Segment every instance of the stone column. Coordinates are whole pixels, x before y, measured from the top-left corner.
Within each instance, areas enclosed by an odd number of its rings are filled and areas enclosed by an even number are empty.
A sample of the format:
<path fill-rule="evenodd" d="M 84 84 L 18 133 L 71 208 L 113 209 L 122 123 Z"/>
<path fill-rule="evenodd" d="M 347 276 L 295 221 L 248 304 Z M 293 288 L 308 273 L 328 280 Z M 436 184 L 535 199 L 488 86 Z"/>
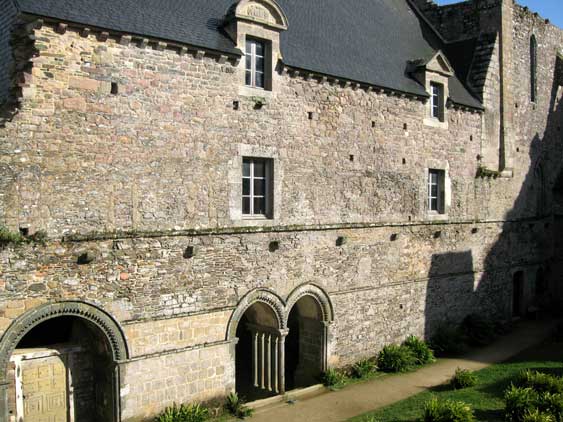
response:
<path fill-rule="evenodd" d="M 285 391 L 285 339 L 289 333 L 288 329 L 280 330 L 279 334 L 278 349 L 278 353 L 279 363 L 278 367 L 279 393 L 284 395 Z"/>

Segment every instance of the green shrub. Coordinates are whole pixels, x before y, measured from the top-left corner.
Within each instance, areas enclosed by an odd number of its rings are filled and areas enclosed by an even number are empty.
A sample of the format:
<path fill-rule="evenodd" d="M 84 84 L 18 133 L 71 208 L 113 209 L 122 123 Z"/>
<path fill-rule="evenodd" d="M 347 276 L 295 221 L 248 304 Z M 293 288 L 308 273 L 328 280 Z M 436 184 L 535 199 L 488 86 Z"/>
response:
<path fill-rule="evenodd" d="M 559 393 L 555 394 L 547 392 L 540 394 L 538 401 L 538 407 L 542 412 L 550 414 L 554 419 L 555 421 L 559 422 L 563 421 L 563 394 Z"/>
<path fill-rule="evenodd" d="M 225 406 L 228 412 L 234 416 L 243 419 L 252 415 L 254 411 L 253 409 L 246 406 L 244 400 L 238 396 L 239 395 L 235 392 L 228 394 Z"/>
<path fill-rule="evenodd" d="M 383 350 L 379 353 L 377 363 L 381 371 L 388 372 L 401 372 L 408 371 L 417 365 L 417 359 L 411 349 L 405 346 L 389 345 L 383 348 Z"/>
<path fill-rule="evenodd" d="M 209 413 L 207 409 L 198 404 L 182 405 L 178 406 L 175 404 L 171 407 L 166 408 L 164 412 L 155 418 L 155 422 L 201 422 L 206 421 L 209 417 Z"/>
<path fill-rule="evenodd" d="M 325 386 L 330 387 L 337 387 L 335 388 L 342 387 L 346 382 L 346 376 L 341 372 L 333 368 L 329 368 L 326 372 L 323 373 L 322 377 L 322 381 Z"/>
<path fill-rule="evenodd" d="M 536 392 L 541 393 L 548 392 L 554 394 L 563 393 L 563 380 L 562 378 L 540 372 L 527 370 L 521 373 L 517 379 L 517 383 L 519 386 L 533 388 Z"/>
<path fill-rule="evenodd" d="M 472 313 L 465 318 L 461 325 L 461 330 L 469 343 L 475 346 L 483 346 L 492 343 L 497 337 L 497 332 L 494 323 L 481 316 Z"/>
<path fill-rule="evenodd" d="M 436 331 L 430 342 L 430 346 L 437 355 L 442 355 L 459 354 L 465 350 L 465 343 L 464 338 L 459 329 L 450 325 L 441 325 Z"/>
<path fill-rule="evenodd" d="M 522 422 L 556 422 L 556 419 L 550 414 L 541 412 L 537 409 L 529 411 L 523 416 Z"/>
<path fill-rule="evenodd" d="M 353 365 L 352 370 L 352 376 L 355 378 L 362 379 L 368 377 L 377 371 L 377 366 L 373 360 L 369 359 L 365 359 L 360 361 Z"/>
<path fill-rule="evenodd" d="M 472 387 L 477 384 L 477 378 L 475 374 L 471 371 L 466 369 L 457 368 L 454 375 L 450 381 L 450 385 L 455 389 L 462 389 Z"/>
<path fill-rule="evenodd" d="M 469 405 L 463 402 L 450 400 L 441 401 L 436 398 L 432 398 L 425 406 L 423 416 L 421 420 L 423 422 L 473 422 L 476 420 L 473 411 Z"/>
<path fill-rule="evenodd" d="M 523 422 L 525 414 L 537 410 L 538 393 L 531 388 L 527 387 L 518 387 L 511 385 L 505 392 L 504 398 L 505 402 L 505 413 L 507 421 L 518 422 Z"/>
<path fill-rule="evenodd" d="M 20 244 L 25 242 L 25 238 L 21 234 L 10 231 L 9 229 L 3 226 L 0 226 L 0 246 L 6 246 L 11 244 L 15 245 Z"/>
<path fill-rule="evenodd" d="M 430 347 L 429 347 L 427 343 L 414 336 L 409 336 L 403 345 L 410 349 L 416 358 L 417 359 L 417 363 L 422 365 L 434 362 L 435 360 L 434 354 Z"/>

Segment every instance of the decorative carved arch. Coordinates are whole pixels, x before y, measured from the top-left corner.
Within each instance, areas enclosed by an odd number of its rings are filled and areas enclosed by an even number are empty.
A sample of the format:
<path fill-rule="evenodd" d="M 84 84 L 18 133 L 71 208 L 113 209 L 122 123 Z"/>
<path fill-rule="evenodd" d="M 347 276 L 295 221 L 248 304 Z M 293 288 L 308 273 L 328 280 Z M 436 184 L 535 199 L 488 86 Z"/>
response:
<path fill-rule="evenodd" d="M 234 7 L 234 13 L 231 13 L 231 18 L 245 20 L 255 22 L 282 30 L 286 30 L 288 27 L 288 20 L 285 13 L 275 0 L 240 0 Z"/>
<path fill-rule="evenodd" d="M 288 297 L 287 301 L 284 325 L 287 326 L 287 320 L 293 307 L 299 300 L 305 296 L 311 296 L 319 305 L 323 322 L 332 322 L 334 319 L 334 313 L 332 303 L 327 293 L 323 289 L 316 285 L 312 284 L 303 284 L 295 289 Z"/>
<path fill-rule="evenodd" d="M 29 331 L 43 322 L 53 318 L 64 316 L 74 316 L 89 321 L 100 329 L 106 337 L 111 348 L 113 360 L 117 362 L 127 359 L 129 354 L 125 336 L 119 324 L 107 313 L 103 310 L 91 304 L 78 301 L 65 301 L 45 304 L 27 312 L 15 320 L 5 332 L 0 340 L 0 384 L 7 382 L 7 370 L 10 358 L 13 352 L 21 340 Z"/>
<path fill-rule="evenodd" d="M 228 324 L 227 331 L 226 340 L 231 340 L 235 338 L 238 325 L 245 312 L 253 305 L 258 302 L 264 303 L 271 308 L 278 322 L 278 327 L 281 331 L 286 328 L 285 308 L 283 300 L 276 294 L 273 291 L 265 289 L 258 289 L 250 292 L 241 299 L 237 307 L 233 312 Z"/>

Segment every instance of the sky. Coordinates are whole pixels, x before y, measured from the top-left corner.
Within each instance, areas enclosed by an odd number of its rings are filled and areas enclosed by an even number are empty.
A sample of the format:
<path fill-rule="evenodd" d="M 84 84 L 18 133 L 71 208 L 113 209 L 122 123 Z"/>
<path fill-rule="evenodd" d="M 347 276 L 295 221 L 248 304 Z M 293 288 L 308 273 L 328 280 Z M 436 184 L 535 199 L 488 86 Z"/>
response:
<path fill-rule="evenodd" d="M 528 6 L 532 11 L 537 12 L 544 18 L 548 18 L 554 24 L 563 29 L 563 0 L 517 0 L 517 2 L 523 6 Z M 433 0 L 440 5 L 447 4 L 457 3 L 461 0 Z"/>

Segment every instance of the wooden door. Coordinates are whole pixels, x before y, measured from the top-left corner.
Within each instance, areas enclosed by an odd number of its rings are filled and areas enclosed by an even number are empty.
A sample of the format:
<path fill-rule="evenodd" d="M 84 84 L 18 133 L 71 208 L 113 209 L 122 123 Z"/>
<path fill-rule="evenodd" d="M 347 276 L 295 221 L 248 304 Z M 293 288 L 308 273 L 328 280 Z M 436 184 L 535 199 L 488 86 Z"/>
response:
<path fill-rule="evenodd" d="M 61 356 L 52 356 L 22 361 L 22 384 L 23 404 L 24 422 L 68 422 L 68 405 L 67 372 L 65 364 Z"/>

